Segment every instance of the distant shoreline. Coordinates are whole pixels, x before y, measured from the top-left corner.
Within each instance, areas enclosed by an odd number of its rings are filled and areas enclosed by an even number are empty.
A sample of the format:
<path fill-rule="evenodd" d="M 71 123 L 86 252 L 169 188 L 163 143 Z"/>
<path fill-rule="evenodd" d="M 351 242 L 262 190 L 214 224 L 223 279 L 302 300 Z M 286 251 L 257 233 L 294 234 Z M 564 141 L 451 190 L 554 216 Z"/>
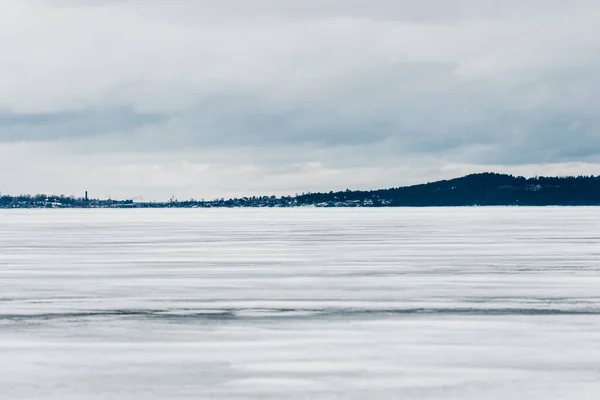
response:
<path fill-rule="evenodd" d="M 537 208 L 595 208 L 600 207 L 600 204 L 568 205 L 556 205 L 550 204 L 548 205 L 485 205 L 481 206 L 477 205 L 471 206 L 466 205 L 432 206 L 383 206 L 379 207 L 359 206 L 333 206 L 329 207 L 323 206 L 291 206 L 287 207 L 277 206 L 233 206 L 229 207 L 223 206 L 208 207 L 162 206 L 156 206 L 146 207 L 142 206 L 124 207 L 120 206 L 108 207 L 0 207 L 0 212 L 7 211 L 7 212 L 19 210 L 37 210 L 41 211 L 50 210 L 146 210 L 250 210 L 254 209 L 269 210 L 283 210 L 287 209 L 302 210 L 322 210 L 341 209 L 348 210 L 352 209 L 377 210 L 412 209 L 462 209 L 466 208 L 473 209 L 512 208 L 518 209 Z"/>
<path fill-rule="evenodd" d="M 492 173 L 480 173 L 453 179 L 403 187 L 366 191 L 352 190 L 324 193 L 305 193 L 293 196 L 259 196 L 201 201 L 195 200 L 159 202 L 136 202 L 132 200 L 94 199 L 93 198 L 43 194 L 13 196 L 0 194 L 0 209 L 95 208 L 141 209 L 146 208 L 297 208 L 301 207 L 340 208 L 361 207 L 365 208 L 390 207 L 441 207 L 532 206 L 600 206 L 600 176 L 556 177 L 542 177 L 528 178 Z"/>

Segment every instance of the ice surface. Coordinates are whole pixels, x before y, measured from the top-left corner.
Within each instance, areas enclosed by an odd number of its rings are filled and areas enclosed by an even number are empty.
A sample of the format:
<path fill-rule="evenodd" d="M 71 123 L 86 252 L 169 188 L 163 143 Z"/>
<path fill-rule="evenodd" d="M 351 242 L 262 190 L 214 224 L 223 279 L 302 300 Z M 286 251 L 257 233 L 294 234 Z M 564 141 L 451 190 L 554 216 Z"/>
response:
<path fill-rule="evenodd" d="M 339 209 L 49 210 L 0 210 L 0 398 L 5 399 L 271 399 L 371 399 L 375 398 L 430 399 L 595 399 L 600 391 L 600 208 L 545 208 Z"/>

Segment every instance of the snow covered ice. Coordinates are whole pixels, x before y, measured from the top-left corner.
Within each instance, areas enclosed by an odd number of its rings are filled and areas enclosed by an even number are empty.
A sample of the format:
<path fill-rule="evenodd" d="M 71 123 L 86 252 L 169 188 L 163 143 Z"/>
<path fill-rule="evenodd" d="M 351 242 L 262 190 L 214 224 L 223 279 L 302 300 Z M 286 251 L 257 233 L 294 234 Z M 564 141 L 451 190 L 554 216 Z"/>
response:
<path fill-rule="evenodd" d="M 70 399 L 390 399 L 595 399 L 600 391 L 600 208 L 506 208 L 340 209 L 46 210 L 0 210 L 0 398 L 13 400 Z"/>

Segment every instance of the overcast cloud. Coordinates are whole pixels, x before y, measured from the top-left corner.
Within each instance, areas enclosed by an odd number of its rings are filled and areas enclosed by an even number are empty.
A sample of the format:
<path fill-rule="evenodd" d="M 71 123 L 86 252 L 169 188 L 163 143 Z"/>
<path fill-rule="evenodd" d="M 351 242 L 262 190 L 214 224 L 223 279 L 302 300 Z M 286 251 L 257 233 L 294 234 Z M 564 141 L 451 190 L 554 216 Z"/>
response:
<path fill-rule="evenodd" d="M 600 174 L 600 3 L 596 0 L 452 0 L 405 1 L 401 0 L 111 0 L 3 0 L 0 23 L 0 191 L 4 193 L 43 192 L 78 194 L 88 189 L 93 196 L 139 197 L 154 199 L 224 196 L 398 186 L 482 171 L 493 171 L 532 175 Z"/>

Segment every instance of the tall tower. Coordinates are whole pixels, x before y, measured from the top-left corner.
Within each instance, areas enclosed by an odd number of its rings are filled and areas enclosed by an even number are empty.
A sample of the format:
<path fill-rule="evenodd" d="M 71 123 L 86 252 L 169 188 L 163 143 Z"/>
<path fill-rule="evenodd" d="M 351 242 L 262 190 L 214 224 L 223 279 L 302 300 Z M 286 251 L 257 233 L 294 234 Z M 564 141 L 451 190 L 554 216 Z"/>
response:
<path fill-rule="evenodd" d="M 85 201 L 87 204 L 88 200 L 88 191 L 85 191 Z"/>

